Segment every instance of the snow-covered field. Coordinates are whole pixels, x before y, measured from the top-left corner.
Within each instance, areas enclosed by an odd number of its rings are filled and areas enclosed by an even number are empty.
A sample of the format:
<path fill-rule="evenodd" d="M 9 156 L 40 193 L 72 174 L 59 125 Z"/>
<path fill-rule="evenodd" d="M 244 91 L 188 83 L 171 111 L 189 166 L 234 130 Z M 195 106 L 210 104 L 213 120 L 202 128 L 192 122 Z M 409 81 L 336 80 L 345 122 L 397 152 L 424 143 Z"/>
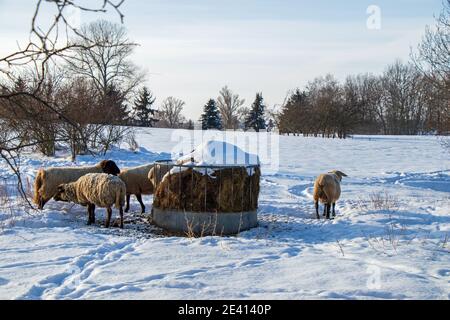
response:
<path fill-rule="evenodd" d="M 103 209 L 97 209 L 98 226 L 87 226 L 85 208 L 50 201 L 43 212 L 28 211 L 18 199 L 12 207 L 0 199 L 0 299 L 290 299 L 413 299 L 450 299 L 450 157 L 434 137 L 357 137 L 343 141 L 339 140 L 282 136 L 279 140 L 279 171 L 263 167 L 259 213 L 260 227 L 232 237 L 183 238 L 166 236 L 161 230 L 146 223 L 147 216 L 140 216 L 138 202 L 132 202 L 132 213 L 127 215 L 125 229 L 103 229 Z M 151 129 L 138 133 L 139 152 L 116 150 L 107 155 L 121 166 L 131 166 L 168 158 L 172 148 L 180 141 L 172 141 L 172 131 L 163 129 Z M 313 219 L 312 185 L 316 174 L 338 168 L 349 175 L 342 183 L 343 194 L 337 205 L 337 219 L 330 221 Z M 32 180 L 36 169 L 42 166 L 68 165 L 68 158 L 49 159 L 30 154 L 22 159 L 22 169 Z M 90 156 L 79 157 L 78 164 L 90 164 L 99 161 Z M 0 162 L 0 177 L 7 177 L 6 165 Z M 146 195 L 145 200 L 149 211 L 152 198 Z"/>

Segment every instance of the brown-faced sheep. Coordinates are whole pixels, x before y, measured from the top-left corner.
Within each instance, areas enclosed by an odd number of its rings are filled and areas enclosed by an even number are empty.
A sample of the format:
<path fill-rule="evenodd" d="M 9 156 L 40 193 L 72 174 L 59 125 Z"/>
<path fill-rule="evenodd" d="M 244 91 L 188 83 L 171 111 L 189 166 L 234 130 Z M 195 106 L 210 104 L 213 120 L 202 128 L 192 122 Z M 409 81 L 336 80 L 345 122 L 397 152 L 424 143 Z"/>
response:
<path fill-rule="evenodd" d="M 126 205 L 125 212 L 129 212 L 130 201 L 130 197 L 133 193 L 136 197 L 141 206 L 141 212 L 144 213 L 145 211 L 145 206 L 142 200 L 142 195 L 154 194 L 153 193 L 154 190 L 152 182 L 148 178 L 150 170 L 153 168 L 153 164 L 146 165 L 130 168 L 123 168 L 118 176 L 125 182 L 126 188 Z"/>
<path fill-rule="evenodd" d="M 332 210 L 333 218 L 335 215 L 335 206 L 336 202 L 339 198 L 341 193 L 340 182 L 342 181 L 342 177 L 347 177 L 347 175 L 340 171 L 335 170 L 325 174 L 321 174 L 316 180 L 314 186 L 314 191 L 313 196 L 315 204 L 316 213 L 317 219 L 320 219 L 319 212 L 319 201 L 324 204 L 324 216 L 326 215 L 329 220 L 330 218 L 330 210 L 332 205 Z"/>
<path fill-rule="evenodd" d="M 171 166 L 169 165 L 164 164 L 160 165 L 156 164 L 149 172 L 148 175 L 148 179 L 152 184 L 154 191 L 157 187 L 171 168 Z"/>
<path fill-rule="evenodd" d="M 107 228 L 109 227 L 112 213 L 112 206 L 115 206 L 120 211 L 120 228 L 123 228 L 123 206 L 125 202 L 126 188 L 125 184 L 119 177 L 102 173 L 91 173 L 83 176 L 76 181 L 58 186 L 57 194 L 53 197 L 56 201 L 73 202 L 88 207 L 88 224 L 95 223 L 95 206 L 102 207 L 107 209 L 107 216 L 105 226 Z"/>
<path fill-rule="evenodd" d="M 34 195 L 33 202 L 42 210 L 45 204 L 57 193 L 57 189 L 60 184 L 68 183 L 76 181 L 85 174 L 92 173 L 105 173 L 115 175 L 119 174 L 120 170 L 114 161 L 110 160 L 104 160 L 94 166 L 78 167 L 53 167 L 45 169 L 40 169 L 37 174 L 34 184 Z"/>

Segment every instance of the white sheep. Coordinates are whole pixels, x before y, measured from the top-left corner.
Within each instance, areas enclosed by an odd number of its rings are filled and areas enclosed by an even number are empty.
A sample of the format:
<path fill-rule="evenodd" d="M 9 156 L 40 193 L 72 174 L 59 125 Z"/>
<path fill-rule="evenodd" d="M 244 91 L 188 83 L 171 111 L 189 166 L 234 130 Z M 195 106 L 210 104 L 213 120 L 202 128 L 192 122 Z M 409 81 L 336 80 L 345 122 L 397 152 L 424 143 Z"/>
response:
<path fill-rule="evenodd" d="M 146 195 L 153 194 L 154 189 L 152 183 L 148 178 L 150 170 L 153 168 L 153 164 L 150 164 L 141 166 L 129 168 L 123 168 L 118 176 L 125 182 L 126 188 L 126 205 L 125 212 L 129 212 L 130 201 L 130 197 L 133 193 L 136 197 L 141 206 L 141 212 L 144 213 L 145 211 L 145 206 L 142 200 L 142 195 Z"/>
<path fill-rule="evenodd" d="M 161 164 L 163 165 L 158 165 L 154 166 L 151 169 L 148 174 L 148 179 L 152 184 L 154 190 L 156 190 L 156 189 L 158 185 L 163 179 L 165 175 L 169 172 L 172 166 L 167 164 Z"/>
<path fill-rule="evenodd" d="M 88 224 L 95 223 L 95 206 L 107 208 L 107 216 L 105 226 L 107 229 L 109 226 L 112 213 L 112 206 L 115 206 L 120 211 L 120 228 L 123 228 L 123 206 L 125 201 L 126 189 L 125 183 L 117 176 L 101 173 L 91 173 L 83 176 L 75 182 L 60 185 L 54 198 L 57 201 L 73 202 L 88 207 Z"/>
<path fill-rule="evenodd" d="M 60 184 L 68 183 L 76 181 L 85 174 L 92 173 L 106 173 L 116 175 L 120 173 L 120 170 L 117 166 L 114 161 L 108 160 L 104 160 L 94 166 L 78 167 L 53 167 L 39 170 L 34 181 L 34 195 L 33 202 L 37 205 L 39 209 L 43 209 L 44 205 L 57 193 L 57 189 Z"/>
<path fill-rule="evenodd" d="M 316 213 L 317 219 L 320 219 L 319 212 L 319 201 L 324 204 L 324 216 L 326 215 L 329 220 L 330 218 L 330 210 L 332 205 L 332 213 L 334 218 L 335 214 L 335 206 L 336 202 L 339 198 L 341 193 L 340 182 L 342 181 L 342 177 L 347 177 L 347 175 L 340 171 L 335 170 L 325 174 L 319 175 L 315 182 L 314 187 L 314 191 L 313 196 L 315 204 Z"/>

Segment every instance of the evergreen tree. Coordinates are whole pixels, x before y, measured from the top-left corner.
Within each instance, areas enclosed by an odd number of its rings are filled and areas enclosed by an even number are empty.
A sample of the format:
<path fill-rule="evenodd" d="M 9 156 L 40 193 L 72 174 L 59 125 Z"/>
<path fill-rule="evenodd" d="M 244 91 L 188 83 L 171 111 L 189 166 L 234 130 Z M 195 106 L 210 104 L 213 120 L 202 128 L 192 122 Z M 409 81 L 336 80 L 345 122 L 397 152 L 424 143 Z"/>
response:
<path fill-rule="evenodd" d="M 123 93 L 114 85 L 110 85 L 107 90 L 106 95 L 103 100 L 103 110 L 99 110 L 103 113 L 102 116 L 102 123 L 109 124 L 123 125 L 127 125 L 129 121 L 129 113 L 128 108 L 126 104 L 126 100 Z"/>
<path fill-rule="evenodd" d="M 186 129 L 190 130 L 194 130 L 195 128 L 195 126 L 193 120 L 189 119 L 186 125 Z"/>
<path fill-rule="evenodd" d="M 21 77 L 19 77 L 15 82 L 14 88 L 14 92 L 18 93 L 21 92 L 26 92 L 27 90 L 27 85 L 25 80 Z"/>
<path fill-rule="evenodd" d="M 218 129 L 218 130 L 222 129 L 220 114 L 215 101 L 216 100 L 210 99 L 206 105 L 204 107 L 204 111 L 201 117 L 202 126 L 202 130 L 214 129 Z"/>
<path fill-rule="evenodd" d="M 139 92 L 138 96 L 135 100 L 134 105 L 134 113 L 139 125 L 147 127 L 152 127 L 157 120 L 158 119 L 152 118 L 155 114 L 156 109 L 153 109 L 152 107 L 156 99 L 153 96 L 152 92 L 148 90 L 148 88 L 144 86 L 140 92 Z"/>
<path fill-rule="evenodd" d="M 254 129 L 257 133 L 261 130 L 265 130 L 266 128 L 266 122 L 264 118 L 265 106 L 263 102 L 263 100 L 262 93 L 257 93 L 256 96 L 254 103 L 253 103 L 250 111 L 246 117 L 244 125 L 245 129 L 245 130 Z"/>
<path fill-rule="evenodd" d="M 269 119 L 267 126 L 267 132 L 272 132 L 275 127 L 275 123 L 273 119 Z"/>

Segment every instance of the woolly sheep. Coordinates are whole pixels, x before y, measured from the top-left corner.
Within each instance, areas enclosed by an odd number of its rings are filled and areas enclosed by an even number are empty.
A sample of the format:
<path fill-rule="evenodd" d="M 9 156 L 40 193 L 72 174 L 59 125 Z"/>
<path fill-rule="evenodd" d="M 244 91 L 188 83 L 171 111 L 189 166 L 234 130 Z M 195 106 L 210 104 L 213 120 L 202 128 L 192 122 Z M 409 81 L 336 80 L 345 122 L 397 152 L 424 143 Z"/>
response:
<path fill-rule="evenodd" d="M 119 177 L 103 173 L 91 173 L 83 176 L 76 181 L 58 186 L 58 190 L 54 198 L 57 201 L 72 202 L 88 207 L 88 225 L 95 223 L 95 206 L 102 207 L 107 209 L 107 216 L 105 226 L 107 229 L 109 226 L 112 213 L 111 207 L 114 205 L 120 211 L 120 228 L 123 228 L 123 206 L 125 201 L 126 189 L 126 185 Z"/>
<path fill-rule="evenodd" d="M 68 183 L 76 181 L 85 174 L 92 173 L 106 173 L 116 175 L 120 173 L 120 170 L 114 161 L 110 160 L 104 160 L 94 166 L 78 167 L 53 167 L 45 169 L 40 169 L 37 174 L 34 184 L 34 195 L 33 202 L 42 210 L 45 204 L 57 193 L 57 189 L 60 184 Z"/>
<path fill-rule="evenodd" d="M 151 182 L 154 189 L 155 190 L 164 177 L 169 171 L 171 168 L 170 166 L 166 165 L 162 165 L 158 167 L 160 169 L 156 170 L 155 167 L 151 168 L 151 169 L 148 174 L 148 180 Z M 158 174 L 155 173 L 158 172 Z"/>
<path fill-rule="evenodd" d="M 342 181 L 342 177 L 347 177 L 347 175 L 340 171 L 335 170 L 325 174 L 321 174 L 316 180 L 314 186 L 314 191 L 313 196 L 315 204 L 316 213 L 317 219 L 320 219 L 319 212 L 319 201 L 324 204 L 324 216 L 326 215 L 329 220 L 330 218 L 330 209 L 332 204 L 332 210 L 333 218 L 335 215 L 335 206 L 336 202 L 339 198 L 341 193 L 340 182 Z"/>
<path fill-rule="evenodd" d="M 136 197 L 141 206 L 141 212 L 144 213 L 145 211 L 145 206 L 142 200 L 142 195 L 153 194 L 154 189 L 152 183 L 148 178 L 150 170 L 153 168 L 153 164 L 146 165 L 135 167 L 122 169 L 119 176 L 124 182 L 126 186 L 126 205 L 125 212 L 129 212 L 130 201 L 130 197 L 133 193 Z"/>

